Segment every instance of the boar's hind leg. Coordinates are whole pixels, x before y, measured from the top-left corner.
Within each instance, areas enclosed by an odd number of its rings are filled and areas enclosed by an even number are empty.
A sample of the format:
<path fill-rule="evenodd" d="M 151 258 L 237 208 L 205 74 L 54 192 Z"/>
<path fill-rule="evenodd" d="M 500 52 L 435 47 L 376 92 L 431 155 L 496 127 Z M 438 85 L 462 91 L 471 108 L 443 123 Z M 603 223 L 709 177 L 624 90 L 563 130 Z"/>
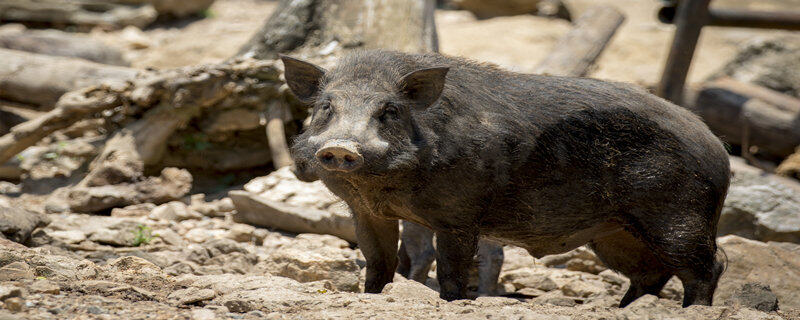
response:
<path fill-rule="evenodd" d="M 440 297 L 445 300 L 449 301 L 466 298 L 466 291 L 467 287 L 469 270 L 472 265 L 473 258 L 477 250 L 478 236 L 478 232 L 460 232 L 456 233 L 448 232 L 436 232 L 437 270 L 437 277 L 440 287 Z"/>
<path fill-rule="evenodd" d="M 427 228 L 409 221 L 403 221 L 403 230 L 401 238 L 401 245 L 399 255 L 400 261 L 397 272 L 407 278 L 424 284 L 428 277 L 428 273 L 435 258 L 436 254 L 433 244 L 434 232 Z"/>
<path fill-rule="evenodd" d="M 663 287 L 672 275 L 660 262 L 658 258 L 647 245 L 626 231 L 622 230 L 593 240 L 588 244 L 606 266 L 621 273 L 629 278 L 631 282 L 630 286 L 620 303 L 621 308 L 626 306 L 640 297 L 646 294 L 658 295 Z"/>
<path fill-rule="evenodd" d="M 380 293 L 385 285 L 393 279 L 394 273 L 397 266 L 397 244 L 399 236 L 399 228 L 397 220 L 387 220 L 367 214 L 359 214 L 355 212 L 353 215 L 356 221 L 356 233 L 359 247 L 364 255 L 366 260 L 366 268 L 365 293 Z"/>
<path fill-rule="evenodd" d="M 484 296 L 493 295 L 497 293 L 498 278 L 501 271 L 504 258 L 503 246 L 497 243 L 484 240 L 479 240 L 477 254 L 478 262 L 478 275 L 479 279 L 478 292 L 478 296 Z"/>
<path fill-rule="evenodd" d="M 684 295 L 683 306 L 687 307 L 691 305 L 711 305 L 713 295 L 724 264 L 716 259 L 717 248 L 715 238 L 716 230 L 715 226 L 714 213 L 703 214 L 707 210 L 689 208 L 665 207 L 648 215 L 641 212 L 633 212 L 632 217 L 640 222 L 629 225 L 638 237 L 650 247 L 659 260 L 680 279 L 684 287 Z M 682 214 L 672 214 L 668 212 L 682 212 Z"/>

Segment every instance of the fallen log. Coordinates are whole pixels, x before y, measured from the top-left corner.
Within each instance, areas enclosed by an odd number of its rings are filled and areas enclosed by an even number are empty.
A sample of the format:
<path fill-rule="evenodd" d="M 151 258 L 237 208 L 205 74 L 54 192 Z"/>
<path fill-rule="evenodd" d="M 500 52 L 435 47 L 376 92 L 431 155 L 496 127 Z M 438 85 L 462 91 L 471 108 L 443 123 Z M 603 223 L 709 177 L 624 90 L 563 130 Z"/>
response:
<path fill-rule="evenodd" d="M 21 30 L 17 31 L 9 31 L 0 33 L 0 48 L 16 50 L 48 55 L 57 56 L 79 58 L 103 64 L 122 66 L 130 66 L 130 63 L 123 58 L 121 51 L 109 46 L 102 42 L 89 37 L 57 30 Z"/>
<path fill-rule="evenodd" d="M 139 71 L 130 68 L 100 64 L 81 59 L 64 57 L 58 57 L 0 48 L 0 98 L 29 104 L 40 105 L 44 109 L 51 109 L 62 95 L 68 91 L 77 90 L 103 83 L 113 86 L 125 86 L 127 81 L 133 79 Z"/>
<path fill-rule="evenodd" d="M 86 186 L 96 186 L 137 181 L 143 177 L 145 166 L 157 164 L 162 158 L 166 150 L 167 138 L 207 108 L 217 105 L 238 105 L 250 100 L 263 101 L 280 98 L 279 70 L 273 61 L 239 60 L 216 65 L 188 67 L 152 73 L 146 79 L 134 83 L 134 89 L 130 91 L 130 98 L 135 105 L 149 107 L 142 118 L 127 125 L 112 136 L 99 155 L 89 166 L 91 171 L 79 185 Z"/>
<path fill-rule="evenodd" d="M 67 127 L 91 114 L 116 107 L 122 103 L 120 97 L 114 94 L 107 94 L 109 89 L 91 87 L 83 90 L 71 92 L 60 99 L 56 108 L 32 120 L 22 123 L 11 128 L 10 132 L 0 137 L 0 163 L 4 163 L 15 155 L 57 130 Z"/>
<path fill-rule="evenodd" d="M 800 100 L 763 87 L 736 81 L 729 78 L 720 78 L 704 86 L 697 94 L 695 102 L 689 107 L 704 119 L 708 126 L 725 141 L 731 144 L 756 147 L 759 153 L 775 157 L 783 158 L 793 153 L 800 141 Z"/>
<path fill-rule="evenodd" d="M 575 21 L 574 26 L 566 35 L 561 38 L 547 57 L 534 69 L 534 73 L 541 74 L 580 77 L 585 75 L 594 62 L 600 55 L 625 18 L 617 9 L 609 6 L 595 6 L 590 8 Z"/>
<path fill-rule="evenodd" d="M 109 29 L 118 29 L 130 25 L 142 28 L 155 21 L 157 17 L 157 12 L 151 4 L 139 5 L 126 5 L 111 3 L 107 1 L 81 0 L 40 0 L 36 1 L 20 0 L 5 0 L 0 3 L 0 22 L 17 22 L 41 25 L 72 26 L 87 28 L 97 26 Z"/>

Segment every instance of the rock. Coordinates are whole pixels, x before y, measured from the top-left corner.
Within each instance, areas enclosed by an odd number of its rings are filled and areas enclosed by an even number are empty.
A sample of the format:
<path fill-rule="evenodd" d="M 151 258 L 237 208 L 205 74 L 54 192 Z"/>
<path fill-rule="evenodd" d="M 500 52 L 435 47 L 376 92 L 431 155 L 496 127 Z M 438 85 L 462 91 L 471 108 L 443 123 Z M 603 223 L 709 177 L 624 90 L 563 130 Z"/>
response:
<path fill-rule="evenodd" d="M 24 244 L 29 240 L 31 234 L 36 228 L 46 226 L 51 220 L 45 215 L 25 210 L 20 208 L 4 207 L 0 207 L 0 232 L 5 238 L 19 243 Z"/>
<path fill-rule="evenodd" d="M 89 238 L 89 240 L 103 244 L 126 247 L 127 246 L 134 246 L 136 242 L 136 228 L 126 230 L 118 230 L 102 229 L 92 234 Z"/>
<path fill-rule="evenodd" d="M 27 263 L 22 261 L 16 261 L 0 267 L 0 281 L 16 281 L 26 279 L 33 279 L 35 275 L 34 275 L 33 271 Z"/>
<path fill-rule="evenodd" d="M 184 236 L 187 240 L 197 243 L 202 243 L 215 238 L 221 238 L 228 234 L 228 230 L 216 229 L 192 229 L 187 232 Z"/>
<path fill-rule="evenodd" d="M 225 302 L 224 306 L 230 310 L 231 312 L 242 313 L 248 312 L 256 308 L 250 301 L 244 300 L 233 299 Z"/>
<path fill-rule="evenodd" d="M 14 286 L 0 285 L 0 301 L 3 301 L 9 298 L 16 297 L 20 297 L 22 296 L 22 292 L 20 288 Z"/>
<path fill-rule="evenodd" d="M 537 265 L 536 259 L 529 254 L 525 249 L 519 247 L 511 246 L 504 246 L 504 260 L 502 265 L 502 269 L 504 272 L 518 269 L 525 268 L 533 267 Z"/>
<path fill-rule="evenodd" d="M 239 242 L 251 242 L 254 238 L 255 227 L 245 224 L 236 223 L 229 229 L 225 237 Z"/>
<path fill-rule="evenodd" d="M 583 280 L 577 279 L 568 283 L 561 288 L 561 290 L 565 295 L 575 297 L 587 298 L 591 296 L 597 296 L 607 294 L 607 291 L 604 284 L 600 281 L 596 280 Z"/>
<path fill-rule="evenodd" d="M 567 297 L 563 295 L 560 291 L 552 291 L 533 299 L 532 302 L 543 304 L 548 304 L 565 307 L 572 307 L 577 304 L 573 298 Z"/>
<path fill-rule="evenodd" d="M 56 231 L 50 231 L 46 234 L 53 238 L 68 244 L 74 244 L 79 243 L 87 239 L 86 234 L 79 230 L 60 230 Z"/>
<path fill-rule="evenodd" d="M 714 298 L 715 304 L 723 304 L 735 298 L 737 290 L 747 283 L 756 282 L 768 286 L 780 302 L 782 308 L 800 308 L 800 245 L 789 243 L 770 242 L 766 243 L 746 239 L 736 236 L 730 235 L 718 238 L 719 246 L 725 251 L 728 261 L 727 267 L 720 280 Z"/>
<path fill-rule="evenodd" d="M 399 300 L 405 300 L 424 301 L 433 304 L 445 301 L 439 297 L 439 293 L 422 284 L 412 280 L 405 279 L 393 282 L 386 285 L 381 293 Z"/>
<path fill-rule="evenodd" d="M 149 177 L 144 180 L 133 183 L 113 183 L 119 178 L 99 176 L 91 181 L 89 187 L 72 187 L 67 193 L 65 199 L 73 212 L 95 212 L 117 207 L 122 207 L 142 203 L 152 203 L 159 204 L 180 199 L 190 191 L 192 180 L 191 174 L 184 169 L 172 168 L 164 168 L 159 177 Z"/>
<path fill-rule="evenodd" d="M 179 304 L 186 305 L 191 304 L 195 304 L 204 301 L 213 299 L 216 295 L 215 290 L 207 289 L 200 289 L 192 287 L 192 288 L 177 290 L 168 295 L 168 299 L 177 300 Z"/>
<path fill-rule="evenodd" d="M 135 26 L 126 26 L 119 34 L 120 38 L 126 45 L 132 49 L 137 50 L 144 49 L 152 47 L 154 43 L 152 39 L 147 36 L 142 30 Z"/>
<path fill-rule="evenodd" d="M 600 271 L 590 273 L 596 274 L 606 269 L 605 267 L 596 255 L 591 250 L 584 246 L 582 246 L 566 253 L 546 256 L 538 260 L 540 263 L 548 267 L 555 267 L 565 265 L 572 260 L 574 260 L 572 263 L 574 268 L 579 269 L 585 266 L 590 266 L 590 270 L 594 271 L 598 270 Z M 573 270 L 576 271 L 587 271 L 581 270 Z"/>
<path fill-rule="evenodd" d="M 514 286 L 516 290 L 520 290 L 524 288 L 531 288 L 543 291 L 550 291 L 558 289 L 557 284 L 545 274 L 534 269 L 530 268 L 525 268 L 523 269 L 519 269 L 509 272 L 504 273 L 500 279 L 501 283 L 510 283 Z"/>
<path fill-rule="evenodd" d="M 5 268 L 17 270 L 23 276 L 30 279 L 40 276 L 55 281 L 78 280 L 96 276 L 98 271 L 96 266 L 91 262 L 87 260 L 73 258 L 66 256 L 56 255 L 50 254 L 50 252 L 41 248 L 29 249 L 25 248 L 21 249 L 10 247 L 4 247 L 0 246 L 0 277 L 7 274 Z M 26 270 L 32 270 L 33 274 L 28 274 Z M 19 261 L 21 264 L 14 264 Z"/>
<path fill-rule="evenodd" d="M 715 78 L 725 76 L 741 81 L 755 84 L 796 97 L 800 97 L 800 75 L 793 71 L 800 69 L 800 37 L 794 36 L 777 36 L 765 38 L 756 38 L 745 45 L 734 58 L 711 77 Z"/>
<path fill-rule="evenodd" d="M 23 310 L 24 308 L 24 301 L 22 298 L 18 297 L 12 297 L 14 298 L 9 298 L 4 301 L 4 305 L 6 309 L 12 312 L 19 312 Z"/>
<path fill-rule="evenodd" d="M 360 270 L 356 262 L 356 254 L 351 250 L 329 245 L 317 239 L 325 239 L 330 242 L 343 241 L 332 236 L 318 235 L 307 235 L 288 245 L 280 248 L 273 252 L 263 261 L 258 264 L 259 269 L 271 274 L 290 278 L 302 282 L 310 282 L 324 280 L 330 280 L 336 290 L 355 292 L 359 291 L 359 276 Z"/>
<path fill-rule="evenodd" d="M 151 203 L 141 203 L 127 206 L 123 208 L 113 208 L 110 215 L 113 217 L 138 217 L 145 216 L 149 215 L 152 210 L 156 208 L 156 205 Z"/>
<path fill-rule="evenodd" d="M 604 281 L 612 285 L 620 286 L 620 287 L 624 285 L 629 283 L 628 279 L 620 274 L 612 270 L 608 269 L 597 274 L 602 277 L 603 281 Z"/>
<path fill-rule="evenodd" d="M 800 185 L 793 181 L 762 173 L 758 171 L 738 170 L 734 166 L 734 174 L 720 218 L 718 229 L 718 235 L 733 234 L 751 239 L 762 241 L 779 241 L 800 243 Z"/>
<path fill-rule="evenodd" d="M 167 228 L 161 229 L 156 229 L 152 231 L 153 236 L 164 241 L 166 244 L 178 246 L 183 246 L 185 243 L 184 239 L 181 236 L 171 229 Z"/>
<path fill-rule="evenodd" d="M 182 221 L 192 219 L 200 219 L 203 217 L 201 214 L 189 209 L 183 202 L 177 201 L 172 201 L 167 203 L 160 205 L 152 210 L 148 217 L 155 220 Z"/>
<path fill-rule="evenodd" d="M 566 267 L 568 270 L 584 272 L 594 274 L 598 274 L 603 271 L 608 269 L 603 265 L 598 263 L 600 259 L 587 259 L 575 258 L 571 259 L 566 262 Z"/>
<path fill-rule="evenodd" d="M 44 279 L 34 281 L 30 286 L 29 289 L 33 292 L 51 294 L 60 294 L 60 286 L 54 282 Z"/>
<path fill-rule="evenodd" d="M 194 320 L 213 320 L 217 318 L 213 310 L 207 309 L 194 309 L 191 313 L 191 319 Z"/>
<path fill-rule="evenodd" d="M 734 306 L 750 308 L 765 312 L 777 311 L 779 306 L 777 297 L 771 290 L 769 286 L 757 283 L 746 283 L 734 292 L 733 299 L 729 302 Z"/>
<path fill-rule="evenodd" d="M 313 233 L 334 235 L 351 242 L 355 242 L 355 228 L 348 209 L 344 202 L 335 196 L 319 181 L 308 183 L 299 181 L 291 172 L 289 167 L 285 167 L 271 173 L 267 176 L 254 179 L 246 184 L 243 191 L 230 191 L 229 196 L 236 208 L 237 213 L 233 215 L 234 221 L 269 228 L 274 228 L 297 233 Z"/>

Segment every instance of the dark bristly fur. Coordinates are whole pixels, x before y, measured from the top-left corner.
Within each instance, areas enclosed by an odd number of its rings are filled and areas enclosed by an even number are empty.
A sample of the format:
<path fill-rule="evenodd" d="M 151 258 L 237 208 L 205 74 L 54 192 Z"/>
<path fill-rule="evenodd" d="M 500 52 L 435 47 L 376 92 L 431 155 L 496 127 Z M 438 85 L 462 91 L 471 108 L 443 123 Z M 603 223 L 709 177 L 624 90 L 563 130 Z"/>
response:
<path fill-rule="evenodd" d="M 285 57 L 287 81 L 294 92 L 311 92 L 306 98 L 315 105 L 311 126 L 295 140 L 292 149 L 300 178 L 319 178 L 350 205 L 356 220 L 359 244 L 367 260 L 366 292 L 378 292 L 391 280 L 397 264 L 397 223 L 391 219 L 405 219 L 431 228 L 437 235 L 437 268 L 442 297 L 449 300 L 464 298 L 467 270 L 480 237 L 524 247 L 535 257 L 563 252 L 588 243 L 607 266 L 631 278 L 631 287 L 620 304 L 624 306 L 644 294 L 657 294 L 670 276 L 677 275 L 685 286 L 684 306 L 710 303 L 723 265 L 716 257 L 715 237 L 718 218 L 729 183 L 729 161 L 723 145 L 694 114 L 630 85 L 597 80 L 520 74 L 504 71 L 494 66 L 436 54 L 407 54 L 383 51 L 357 52 L 340 60 L 336 68 L 328 71 Z M 331 138 L 357 142 L 364 165 L 353 172 L 325 171 L 316 161 L 314 153 Z"/>

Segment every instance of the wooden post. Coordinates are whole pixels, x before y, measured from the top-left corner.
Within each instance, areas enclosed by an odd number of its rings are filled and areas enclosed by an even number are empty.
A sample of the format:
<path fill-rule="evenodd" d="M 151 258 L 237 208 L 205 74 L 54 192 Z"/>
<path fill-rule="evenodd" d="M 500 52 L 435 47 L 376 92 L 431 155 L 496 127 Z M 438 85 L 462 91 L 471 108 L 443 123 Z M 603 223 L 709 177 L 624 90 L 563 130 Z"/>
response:
<path fill-rule="evenodd" d="M 625 18 L 617 9 L 609 6 L 594 6 L 589 9 L 576 20 L 575 25 L 566 35 L 562 37 L 547 57 L 534 69 L 534 73 L 575 77 L 584 76 L 590 67 L 603 51 L 605 47 Z"/>
<path fill-rule="evenodd" d="M 683 105 L 683 93 L 685 82 L 697 42 L 702 28 L 708 22 L 708 7 L 711 0 L 685 0 L 680 2 L 675 20 L 676 28 L 672 44 L 662 76 L 661 80 L 657 89 L 657 95 L 679 105 Z"/>

